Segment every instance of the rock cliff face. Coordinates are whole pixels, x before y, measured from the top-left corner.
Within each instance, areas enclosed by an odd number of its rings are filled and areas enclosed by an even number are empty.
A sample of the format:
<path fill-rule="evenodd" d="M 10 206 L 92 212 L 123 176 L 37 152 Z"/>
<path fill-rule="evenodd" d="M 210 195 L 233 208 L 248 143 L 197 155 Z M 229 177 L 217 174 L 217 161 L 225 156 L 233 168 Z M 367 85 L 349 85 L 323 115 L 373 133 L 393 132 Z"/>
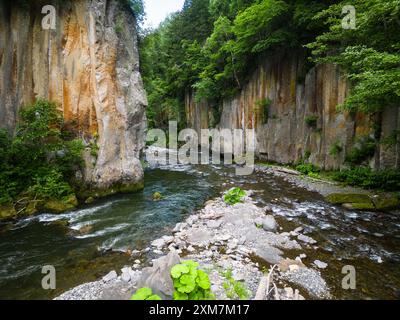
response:
<path fill-rule="evenodd" d="M 336 66 L 330 65 L 320 65 L 305 72 L 305 59 L 302 53 L 290 53 L 267 58 L 258 67 L 247 84 L 237 96 L 223 102 L 222 111 L 219 127 L 233 129 L 255 128 L 257 135 L 257 153 L 260 158 L 281 163 L 294 163 L 309 155 L 309 161 L 325 169 L 333 169 L 343 167 L 346 153 L 357 144 L 358 139 L 373 134 L 372 121 L 380 123 L 382 138 L 388 137 L 400 128 L 400 107 L 385 108 L 381 119 L 372 119 L 362 114 L 349 114 L 336 111 L 336 106 L 343 102 L 351 87 Z M 192 93 L 187 95 L 186 102 L 188 125 L 197 130 L 208 127 L 210 123 L 210 107 L 203 103 L 196 103 Z M 400 168 L 400 144 L 390 147 L 380 145 L 370 165 L 376 168 Z M 330 152 L 334 145 L 340 146 L 343 150 L 335 155 Z M 314 116 L 316 123 L 310 126 L 310 116 Z"/>
<path fill-rule="evenodd" d="M 139 156 L 144 144 L 144 132 L 146 124 L 145 109 L 147 102 L 139 70 L 139 61 L 135 17 L 119 0 L 37 1 L 21 5 L 5 1 L 0 1 L 0 125 L 12 132 L 16 126 L 18 112 L 21 107 L 39 97 L 56 102 L 62 111 L 66 122 L 81 137 L 88 143 L 97 143 L 99 149 L 97 157 L 86 155 L 86 169 L 83 175 L 84 179 L 93 189 L 119 191 L 128 191 L 141 187 L 143 176 Z M 56 30 L 42 30 L 42 20 L 45 15 L 41 13 L 42 6 L 52 4 L 56 9 Z"/>

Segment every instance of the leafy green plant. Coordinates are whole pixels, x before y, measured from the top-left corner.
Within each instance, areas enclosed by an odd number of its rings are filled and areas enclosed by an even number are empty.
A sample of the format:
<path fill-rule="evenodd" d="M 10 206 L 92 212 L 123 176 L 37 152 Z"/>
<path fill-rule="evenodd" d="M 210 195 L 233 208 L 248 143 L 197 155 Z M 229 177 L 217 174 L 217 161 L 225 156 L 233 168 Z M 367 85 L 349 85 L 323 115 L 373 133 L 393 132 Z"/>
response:
<path fill-rule="evenodd" d="M 262 121 L 264 124 L 267 123 L 269 116 L 269 109 L 272 103 L 272 102 L 269 98 L 265 98 L 256 102 L 255 108 L 254 108 L 256 112 L 260 112 L 260 113 L 262 116 Z"/>
<path fill-rule="evenodd" d="M 346 156 L 346 159 L 345 159 L 347 163 L 353 166 L 359 165 L 373 156 L 375 152 L 376 148 L 376 142 L 373 138 L 369 137 L 361 137 L 358 142 L 358 146 L 353 147 Z"/>
<path fill-rule="evenodd" d="M 318 174 L 321 170 L 314 165 L 312 164 L 301 163 L 296 166 L 296 170 L 300 172 L 305 175 L 308 175 L 313 173 Z"/>
<path fill-rule="evenodd" d="M 333 180 L 344 183 L 348 185 L 355 186 L 359 186 L 368 189 L 381 189 L 387 191 L 396 191 L 400 190 L 400 170 L 382 170 L 374 171 L 370 168 L 366 167 L 356 167 L 354 168 L 348 169 L 331 173 L 331 176 Z"/>
<path fill-rule="evenodd" d="M 306 125 L 310 128 L 316 129 L 317 127 L 318 120 L 318 116 L 316 115 L 310 115 L 305 117 L 305 121 Z"/>
<path fill-rule="evenodd" d="M 222 274 L 225 278 L 226 280 L 223 285 L 224 290 L 225 289 L 227 297 L 231 299 L 236 299 L 245 300 L 249 299 L 250 295 L 250 293 L 243 283 L 240 282 L 233 279 L 232 271 L 233 270 L 229 269 L 224 272 L 222 272 Z"/>
<path fill-rule="evenodd" d="M 339 155 L 343 150 L 343 148 L 340 143 L 341 142 L 337 141 L 335 143 L 331 145 L 329 152 L 330 155 L 335 157 Z"/>
<path fill-rule="evenodd" d="M 237 203 L 242 202 L 243 198 L 246 194 L 245 191 L 238 187 L 237 187 L 230 189 L 224 196 L 224 202 L 230 205 L 234 205 Z"/>
<path fill-rule="evenodd" d="M 75 172 L 81 168 L 83 163 L 82 152 L 84 147 L 82 141 L 78 139 L 73 139 L 73 132 L 69 132 L 64 123 L 62 115 L 55 104 L 48 101 L 39 99 L 31 105 L 25 106 L 21 109 L 15 135 L 11 136 L 2 129 L 0 133 L 0 203 L 12 203 L 21 198 L 30 197 L 38 200 L 51 198 L 59 200 L 74 194 L 74 189 L 72 182 Z"/>
<path fill-rule="evenodd" d="M 158 295 L 154 294 L 153 295 L 152 289 L 147 287 L 143 287 L 143 288 L 138 289 L 134 295 L 133 294 L 130 300 L 163 300 Z"/>
<path fill-rule="evenodd" d="M 171 275 L 173 282 L 175 290 L 173 294 L 173 300 L 206 300 L 215 299 L 215 297 L 210 290 L 211 284 L 207 273 L 202 270 L 198 269 L 198 263 L 191 260 L 187 260 L 182 262 L 183 263 L 174 266 L 171 270 Z"/>

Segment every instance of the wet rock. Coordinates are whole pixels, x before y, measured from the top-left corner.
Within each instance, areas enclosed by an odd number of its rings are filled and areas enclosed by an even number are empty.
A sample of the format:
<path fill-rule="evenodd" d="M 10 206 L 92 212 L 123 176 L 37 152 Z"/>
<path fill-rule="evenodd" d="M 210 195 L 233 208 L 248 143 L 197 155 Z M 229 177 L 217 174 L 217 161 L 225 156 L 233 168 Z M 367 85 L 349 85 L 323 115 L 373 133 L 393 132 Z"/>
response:
<path fill-rule="evenodd" d="M 313 262 L 318 268 L 323 269 L 327 268 L 328 264 L 319 260 L 316 260 Z"/>
<path fill-rule="evenodd" d="M 93 225 L 88 225 L 81 227 L 78 231 L 78 232 L 80 235 L 84 235 L 90 233 L 93 229 Z"/>
<path fill-rule="evenodd" d="M 164 239 L 160 238 L 155 240 L 150 244 L 154 247 L 161 248 L 165 246 L 166 244 Z"/>
<path fill-rule="evenodd" d="M 131 275 L 133 271 L 131 267 L 126 267 L 121 269 L 122 272 L 121 277 L 122 281 L 127 282 L 129 282 L 131 279 Z"/>
<path fill-rule="evenodd" d="M 111 271 L 108 274 L 101 279 L 105 282 L 107 282 L 117 279 L 118 276 L 115 270 Z"/>
<path fill-rule="evenodd" d="M 313 244 L 317 243 L 317 241 L 308 236 L 301 234 L 297 236 L 297 239 L 305 243 L 309 244 Z"/>
<path fill-rule="evenodd" d="M 152 197 L 153 201 L 158 201 L 162 200 L 162 194 L 160 192 L 157 192 L 153 193 Z"/>
<path fill-rule="evenodd" d="M 166 299 L 171 299 L 173 291 L 173 285 L 172 280 L 170 275 L 170 271 L 173 266 L 180 263 L 180 259 L 179 255 L 175 252 L 170 252 L 169 254 L 153 261 L 153 266 L 151 267 L 145 268 L 142 270 L 142 274 L 138 281 L 137 288 L 146 287 L 151 288 L 154 294 L 158 294 L 161 298 Z"/>
<path fill-rule="evenodd" d="M 376 209 L 379 210 L 385 210 L 394 209 L 400 207 L 400 200 L 397 196 L 388 194 L 385 194 L 381 195 L 376 195 L 372 197 L 372 200 Z"/>

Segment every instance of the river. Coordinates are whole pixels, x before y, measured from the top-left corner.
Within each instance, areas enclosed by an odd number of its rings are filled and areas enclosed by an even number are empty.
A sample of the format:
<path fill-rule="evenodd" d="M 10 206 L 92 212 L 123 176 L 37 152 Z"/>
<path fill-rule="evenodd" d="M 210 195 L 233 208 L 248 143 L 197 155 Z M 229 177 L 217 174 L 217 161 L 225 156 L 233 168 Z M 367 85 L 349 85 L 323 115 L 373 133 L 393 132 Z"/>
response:
<path fill-rule="evenodd" d="M 194 166 L 167 166 L 159 168 L 148 168 L 145 172 L 145 189 L 139 193 L 108 198 L 72 212 L 59 215 L 43 214 L 14 222 L 0 224 L 0 299 L 50 299 L 75 286 L 85 282 L 97 280 L 113 269 L 118 270 L 125 265 L 134 263 L 124 251 L 147 248 L 152 240 L 170 232 L 174 225 L 199 208 L 208 200 L 233 186 L 256 190 L 255 197 L 260 206 L 271 205 L 284 232 L 302 226 L 307 234 L 317 240 L 318 249 L 302 250 L 308 257 L 303 261 L 309 266 L 316 258 L 328 263 L 328 268 L 320 272 L 330 287 L 334 298 L 343 299 L 400 299 L 400 217 L 399 213 L 363 212 L 352 211 L 326 203 L 320 195 L 300 188 L 270 174 L 253 174 L 249 176 L 236 176 L 232 167 L 198 165 Z M 57 272 L 57 289 L 48 291 L 41 288 L 42 270 L 44 265 L 54 265 Z M 353 265 L 357 272 L 357 290 L 344 290 L 341 286 L 343 275 L 341 271 L 344 265 Z M 159 202 L 152 201 L 153 192 L 160 192 L 165 198 Z M 286 257 L 295 258 L 300 252 L 286 252 Z M 84 234 L 78 231 L 88 225 Z"/>

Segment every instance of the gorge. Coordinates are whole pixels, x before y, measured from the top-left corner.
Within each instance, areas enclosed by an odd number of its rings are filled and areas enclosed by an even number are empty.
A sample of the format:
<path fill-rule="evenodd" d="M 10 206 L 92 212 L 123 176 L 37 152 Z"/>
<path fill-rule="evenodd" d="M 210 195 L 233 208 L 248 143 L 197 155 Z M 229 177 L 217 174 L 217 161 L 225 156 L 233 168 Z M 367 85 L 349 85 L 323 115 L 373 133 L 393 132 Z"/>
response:
<path fill-rule="evenodd" d="M 139 288 L 150 283 L 154 292 L 172 300 L 159 286 L 171 282 L 169 270 L 153 270 L 182 259 L 194 259 L 210 276 L 210 288 L 218 299 L 256 299 L 269 271 L 277 284 L 276 299 L 400 299 L 400 194 L 400 75 L 399 34 L 395 14 L 400 10 L 395 0 L 382 7 L 379 0 L 355 1 L 360 27 L 356 30 L 340 30 L 342 1 L 274 0 L 186 0 L 182 10 L 169 16 L 156 29 L 146 30 L 141 24 L 143 5 L 141 0 L 62 0 L 0 1 L 0 273 L 0 299 L 128 299 Z M 256 165 L 249 175 L 237 175 L 238 164 L 153 163 L 144 157 L 146 149 L 172 158 L 176 151 L 152 146 L 145 138 L 150 129 L 167 131 L 170 121 L 177 123 L 177 129 L 192 128 L 200 135 L 201 129 L 254 129 L 256 134 Z M 57 271 L 57 290 L 44 290 L 41 286 L 43 265 L 53 265 Z M 357 272 L 357 290 L 342 288 L 342 269 L 352 265 Z M 46 5 L 55 7 L 55 30 L 43 30 L 41 8 Z M 233 189 L 238 202 L 225 200 Z M 194 150 L 198 159 L 206 157 L 200 150 Z M 177 143 L 172 136 L 165 136 L 165 141 Z M 272 299 L 272 295 L 263 293 L 262 299 Z M 155 284 L 150 279 L 166 276 Z"/>

